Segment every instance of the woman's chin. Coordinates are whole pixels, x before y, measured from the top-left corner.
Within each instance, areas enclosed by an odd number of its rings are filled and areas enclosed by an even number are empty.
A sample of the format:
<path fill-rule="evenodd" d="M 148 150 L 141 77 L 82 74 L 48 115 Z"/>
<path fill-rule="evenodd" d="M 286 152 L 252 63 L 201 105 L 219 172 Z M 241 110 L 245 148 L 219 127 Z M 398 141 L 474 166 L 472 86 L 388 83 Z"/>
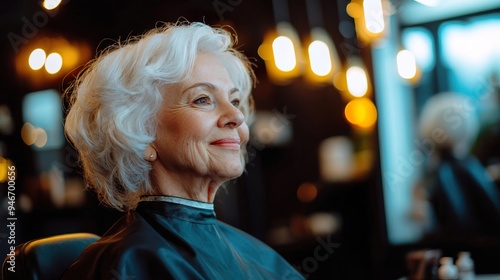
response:
<path fill-rule="evenodd" d="M 220 174 L 220 177 L 224 178 L 228 178 L 228 180 L 231 180 L 239 177 L 243 174 L 244 168 L 243 164 L 238 160 L 239 161 L 234 161 L 232 164 L 229 162 L 224 163 L 225 167 L 221 167 L 221 168 L 218 173 Z"/>

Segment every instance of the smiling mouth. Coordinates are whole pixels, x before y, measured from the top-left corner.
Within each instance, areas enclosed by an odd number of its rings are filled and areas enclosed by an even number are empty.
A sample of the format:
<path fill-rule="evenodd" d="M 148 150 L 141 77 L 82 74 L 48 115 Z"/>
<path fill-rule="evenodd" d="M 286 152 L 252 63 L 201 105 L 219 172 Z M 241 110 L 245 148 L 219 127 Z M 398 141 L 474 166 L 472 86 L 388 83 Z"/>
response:
<path fill-rule="evenodd" d="M 210 145 L 217 146 L 223 148 L 238 150 L 241 148 L 240 141 L 239 139 L 220 139 L 210 143 Z"/>

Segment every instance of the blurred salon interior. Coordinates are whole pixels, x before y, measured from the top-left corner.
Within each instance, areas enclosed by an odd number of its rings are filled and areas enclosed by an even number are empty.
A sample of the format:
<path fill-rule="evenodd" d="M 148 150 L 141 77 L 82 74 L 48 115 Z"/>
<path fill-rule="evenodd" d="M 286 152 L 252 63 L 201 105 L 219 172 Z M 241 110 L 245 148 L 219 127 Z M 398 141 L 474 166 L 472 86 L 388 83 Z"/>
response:
<path fill-rule="evenodd" d="M 100 205 L 95 195 L 86 189 L 77 153 L 65 136 L 63 125 L 68 102 L 62 95 L 86 63 L 115 42 L 139 35 L 163 22 L 175 22 L 180 19 L 233 29 L 238 35 L 238 47 L 253 63 L 258 82 L 253 92 L 257 112 L 250 128 L 249 158 L 244 175 L 219 191 L 215 201 L 217 218 L 254 236 L 272 247 L 308 279 L 435 279 L 441 257 L 452 257 L 455 264 L 461 252 L 469 252 L 477 279 L 500 279 L 500 264 L 500 0 L 482 0 L 177 0 L 104 0 L 2 1 L 0 12 L 1 45 L 0 144 L 0 221 L 9 218 L 8 167 L 15 166 L 15 189 L 16 245 L 26 241 L 65 233 L 88 232 L 101 235 L 123 214 Z M 1 259 L 8 253 L 9 228 L 2 226 L 0 230 Z"/>

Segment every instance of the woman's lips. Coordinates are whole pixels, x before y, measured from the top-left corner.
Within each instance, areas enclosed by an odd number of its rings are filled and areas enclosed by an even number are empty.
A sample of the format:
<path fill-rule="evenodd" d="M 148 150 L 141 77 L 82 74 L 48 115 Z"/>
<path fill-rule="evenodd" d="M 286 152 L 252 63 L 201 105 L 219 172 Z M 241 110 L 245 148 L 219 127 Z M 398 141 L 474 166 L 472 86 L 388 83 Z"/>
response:
<path fill-rule="evenodd" d="M 227 138 L 223 139 L 216 140 L 210 143 L 210 145 L 212 145 L 224 148 L 239 150 L 240 148 L 240 139 Z"/>

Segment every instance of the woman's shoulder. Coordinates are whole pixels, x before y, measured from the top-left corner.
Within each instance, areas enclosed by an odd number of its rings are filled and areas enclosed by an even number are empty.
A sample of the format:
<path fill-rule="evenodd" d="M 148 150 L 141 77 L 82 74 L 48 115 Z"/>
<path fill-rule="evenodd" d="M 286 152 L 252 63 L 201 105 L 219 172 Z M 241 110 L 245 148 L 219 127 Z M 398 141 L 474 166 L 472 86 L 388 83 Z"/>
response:
<path fill-rule="evenodd" d="M 245 252 L 250 252 L 250 254 L 256 252 L 268 254 L 275 255 L 281 257 L 277 252 L 264 242 L 246 232 L 221 221 L 218 221 L 219 227 L 231 244 Z"/>
<path fill-rule="evenodd" d="M 303 276 L 299 273 L 277 252 L 264 242 L 245 232 L 221 221 L 219 221 L 219 228 L 230 243 L 233 248 L 237 251 L 240 256 L 248 265 L 252 265 L 253 267 L 257 267 L 262 271 L 267 271 L 269 278 L 276 279 L 277 275 L 281 275 L 277 278 L 284 279 L 303 279 Z"/>
<path fill-rule="evenodd" d="M 157 253 L 158 245 L 154 240 L 158 240 L 156 231 L 150 228 L 149 224 L 139 215 L 135 211 L 131 211 L 121 218 L 97 241 L 88 246 L 79 257 L 66 272 L 63 279 L 121 279 L 122 274 L 136 276 L 150 273 L 142 270 L 150 266 L 158 269 L 162 269 L 162 265 L 152 265 L 158 261 Z"/>
<path fill-rule="evenodd" d="M 257 238 L 246 232 L 242 230 L 224 222 L 220 220 L 217 220 L 218 225 L 222 232 L 227 236 L 231 238 L 231 237 L 248 239 L 248 241 L 253 242 L 265 244 Z"/>

